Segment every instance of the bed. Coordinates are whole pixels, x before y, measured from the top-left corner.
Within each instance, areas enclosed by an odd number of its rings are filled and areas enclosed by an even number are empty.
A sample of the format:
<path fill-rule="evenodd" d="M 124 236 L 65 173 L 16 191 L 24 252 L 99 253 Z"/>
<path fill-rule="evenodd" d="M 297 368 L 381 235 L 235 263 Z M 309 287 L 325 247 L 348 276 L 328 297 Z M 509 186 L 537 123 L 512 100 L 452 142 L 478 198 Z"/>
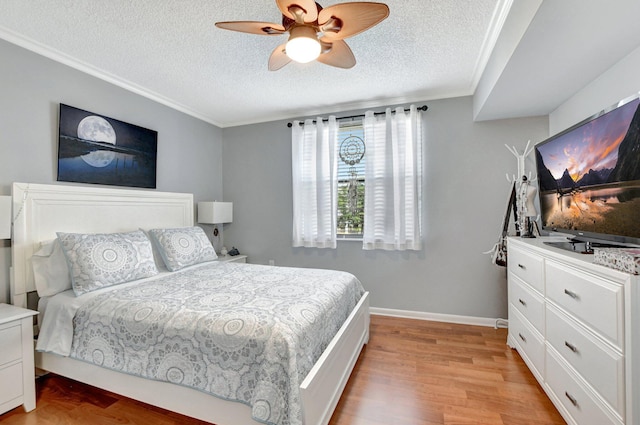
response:
<path fill-rule="evenodd" d="M 77 359 L 51 352 L 36 352 L 36 364 L 39 368 L 173 411 L 220 425 L 241 425 L 262 423 L 315 425 L 328 423 L 363 346 L 367 343 L 369 326 L 368 293 L 364 293 L 354 301 L 355 306 L 344 313 L 346 320 L 336 325 L 337 329 L 305 367 L 299 366 L 297 396 L 291 399 L 293 416 L 280 419 L 259 413 L 264 410 L 249 403 L 226 400 L 225 394 L 215 396 L 201 388 L 193 388 L 170 382 L 162 382 L 133 375 L 129 371 L 97 366 L 84 359 L 76 346 L 74 353 Z M 140 229 L 162 229 L 193 227 L 193 196 L 189 194 L 90 187 L 14 183 L 12 187 L 14 219 L 12 250 L 11 294 L 14 305 L 26 306 L 27 294 L 35 290 L 31 258 L 43 244 L 55 239 L 58 232 L 90 234 L 99 233 L 133 232 Z M 205 288 L 205 293 L 225 294 L 222 289 L 233 287 L 232 276 L 252 276 L 260 282 L 263 293 L 282 292 L 304 287 L 303 283 L 280 288 L 267 284 L 275 279 L 274 275 L 301 274 L 286 268 L 234 263 L 206 262 L 175 272 L 168 272 L 142 279 L 140 285 L 155 285 L 154 280 L 170 279 L 172 274 L 207 275 L 216 286 L 225 281 L 226 287 Z M 125 284 L 92 292 L 82 312 L 107 311 L 127 304 L 118 292 L 136 291 Z M 46 302 L 45 317 L 54 303 Z M 225 298 L 241 296 L 230 292 Z M 324 273 L 307 269 L 304 273 Z M 204 295 L 191 295 L 196 298 L 205 299 Z M 145 289 L 146 293 L 155 294 L 152 289 Z M 253 387 L 250 380 L 244 387 Z M 205 366 L 210 369 L 214 361 Z M 263 300 L 255 303 L 269 304 Z M 334 294 L 333 298 L 343 298 Z"/>

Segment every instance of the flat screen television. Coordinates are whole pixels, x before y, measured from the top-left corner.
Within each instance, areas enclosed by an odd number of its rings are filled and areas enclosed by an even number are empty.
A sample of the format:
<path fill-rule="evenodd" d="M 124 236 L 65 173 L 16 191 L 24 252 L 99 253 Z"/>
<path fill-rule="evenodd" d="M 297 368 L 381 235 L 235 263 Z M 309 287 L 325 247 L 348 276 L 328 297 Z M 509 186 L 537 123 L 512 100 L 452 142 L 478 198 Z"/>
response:
<path fill-rule="evenodd" d="M 601 245 L 636 246 L 640 244 L 640 97 L 635 96 L 623 100 L 609 108 L 536 145 L 535 150 L 542 229 L 575 235 L 574 240 L 590 242 Z"/>

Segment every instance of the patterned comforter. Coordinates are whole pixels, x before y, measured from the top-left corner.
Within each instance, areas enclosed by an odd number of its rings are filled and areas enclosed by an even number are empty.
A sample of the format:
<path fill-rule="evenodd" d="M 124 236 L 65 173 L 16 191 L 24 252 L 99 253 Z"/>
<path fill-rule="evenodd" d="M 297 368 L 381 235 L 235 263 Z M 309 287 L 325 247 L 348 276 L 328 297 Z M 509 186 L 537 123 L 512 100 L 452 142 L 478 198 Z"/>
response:
<path fill-rule="evenodd" d="M 74 338 L 70 356 L 115 370 L 147 378 L 188 386 L 224 399 L 241 402 L 251 406 L 253 419 L 260 422 L 277 425 L 296 425 L 302 422 L 299 386 L 314 364 L 364 293 L 361 283 L 351 274 L 337 271 L 264 266 L 247 264 L 216 262 L 207 265 L 176 272 L 170 275 L 96 296 L 79 309 L 74 319 Z"/>

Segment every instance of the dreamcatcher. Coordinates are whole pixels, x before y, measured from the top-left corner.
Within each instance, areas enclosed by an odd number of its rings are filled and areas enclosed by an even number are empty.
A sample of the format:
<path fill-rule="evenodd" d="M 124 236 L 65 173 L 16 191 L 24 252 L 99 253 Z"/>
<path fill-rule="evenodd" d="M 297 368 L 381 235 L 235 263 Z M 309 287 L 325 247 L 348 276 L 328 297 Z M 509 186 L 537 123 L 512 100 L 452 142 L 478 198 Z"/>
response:
<path fill-rule="evenodd" d="M 339 152 L 339 156 L 342 161 L 349 166 L 349 181 L 347 187 L 347 210 L 352 214 L 356 214 L 358 207 L 358 187 L 362 184 L 358 179 L 357 169 L 355 165 L 360 163 L 365 154 L 365 144 L 362 138 L 352 135 L 350 135 L 341 142 Z"/>

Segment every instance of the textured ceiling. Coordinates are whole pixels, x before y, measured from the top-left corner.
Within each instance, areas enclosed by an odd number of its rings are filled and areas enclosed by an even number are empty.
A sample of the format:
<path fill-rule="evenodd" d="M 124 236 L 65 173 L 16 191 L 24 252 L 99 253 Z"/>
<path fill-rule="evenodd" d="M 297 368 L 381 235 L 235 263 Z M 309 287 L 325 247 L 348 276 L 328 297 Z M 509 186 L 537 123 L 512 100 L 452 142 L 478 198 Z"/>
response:
<path fill-rule="evenodd" d="M 271 51 L 286 40 L 286 36 L 260 36 L 222 30 L 213 26 L 216 21 L 247 20 L 280 22 L 281 16 L 274 0 L 135 0 L 0 0 L 0 37 L 222 127 L 370 107 L 473 94 L 499 31 L 509 0 L 387 0 L 391 15 L 378 26 L 347 40 L 357 60 L 356 66 L 348 70 L 334 68 L 319 63 L 291 64 L 276 72 L 267 71 L 267 63 Z M 322 5 L 327 7 L 340 1 L 328 1 Z"/>

